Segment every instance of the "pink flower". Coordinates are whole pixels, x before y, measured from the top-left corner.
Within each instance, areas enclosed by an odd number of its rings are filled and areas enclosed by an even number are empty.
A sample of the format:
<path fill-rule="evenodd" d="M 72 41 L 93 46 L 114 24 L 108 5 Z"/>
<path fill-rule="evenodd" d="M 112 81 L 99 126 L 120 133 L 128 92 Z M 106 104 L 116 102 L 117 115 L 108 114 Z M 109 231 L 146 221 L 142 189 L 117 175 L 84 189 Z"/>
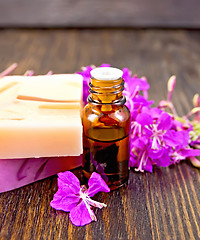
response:
<path fill-rule="evenodd" d="M 106 204 L 95 201 L 91 199 L 95 194 L 101 191 L 106 192 L 111 191 L 105 182 L 97 172 L 93 172 L 88 182 L 88 190 L 85 185 L 80 186 L 80 182 L 78 178 L 70 171 L 66 171 L 58 174 L 58 190 L 55 194 L 52 201 L 51 201 L 50 205 L 57 210 L 62 210 L 66 212 L 70 212 L 69 216 L 72 223 L 77 226 L 83 226 L 93 221 L 97 221 L 96 216 L 90 206 L 101 208 L 106 206 Z"/>

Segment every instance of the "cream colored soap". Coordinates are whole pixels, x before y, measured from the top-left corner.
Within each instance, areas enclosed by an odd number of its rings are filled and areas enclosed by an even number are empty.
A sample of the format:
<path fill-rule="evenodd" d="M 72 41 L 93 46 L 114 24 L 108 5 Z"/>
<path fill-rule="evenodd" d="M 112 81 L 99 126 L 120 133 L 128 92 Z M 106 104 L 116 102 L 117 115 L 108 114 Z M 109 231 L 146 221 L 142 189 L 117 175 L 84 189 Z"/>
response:
<path fill-rule="evenodd" d="M 80 86 L 80 79 L 79 75 L 74 75 L 68 76 L 69 80 L 67 80 L 66 75 L 53 75 L 49 76 L 45 76 L 29 77 L 29 81 L 24 81 L 18 92 L 18 94 L 17 98 L 19 99 L 38 100 L 42 101 L 42 100 L 50 102 L 64 102 L 68 103 L 73 102 L 79 102 L 80 104 Z M 60 79 L 57 81 L 58 77 Z M 72 78 L 72 80 L 69 79 Z"/>
<path fill-rule="evenodd" d="M 64 75 L 38 76 L 29 77 L 25 76 L 9 76 L 0 79 L 0 147 L 0 159 L 26 158 L 33 157 L 73 156 L 79 156 L 82 152 L 82 127 L 80 115 L 82 92 L 82 76 L 75 74 L 62 74 Z"/>

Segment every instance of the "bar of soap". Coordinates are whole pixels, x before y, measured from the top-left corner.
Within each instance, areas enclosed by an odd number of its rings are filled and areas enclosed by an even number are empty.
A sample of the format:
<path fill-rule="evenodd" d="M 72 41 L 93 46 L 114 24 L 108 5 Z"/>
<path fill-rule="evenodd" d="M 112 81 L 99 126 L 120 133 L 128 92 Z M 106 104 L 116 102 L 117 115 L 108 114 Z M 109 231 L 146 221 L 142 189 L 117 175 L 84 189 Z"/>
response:
<path fill-rule="evenodd" d="M 19 89 L 18 92 L 17 98 L 20 99 L 34 100 L 52 102 L 67 102 L 65 103 L 80 102 L 81 93 L 82 89 L 81 87 L 82 85 L 80 80 L 82 76 L 73 74 L 68 76 L 64 75 L 39 76 L 35 77 L 29 77 L 30 79 L 23 82 L 23 83 Z"/>
<path fill-rule="evenodd" d="M 8 191 L 28 184 L 35 181 L 48 177 L 62 171 L 70 170 L 81 165 L 82 143 L 82 127 L 80 113 L 82 102 L 82 76 L 77 74 L 62 74 L 64 75 L 38 76 L 9 76 L 0 78 L 0 172 L 0 192 Z"/>
<path fill-rule="evenodd" d="M 34 76 L 30 77 L 24 76 L 11 76 L 0 79 L 0 152 L 0 159 L 40 157 L 67 156 L 76 156 L 82 154 L 82 127 L 80 115 L 82 92 L 82 77 L 77 74 L 67 74 L 63 75 L 41 76 Z"/>

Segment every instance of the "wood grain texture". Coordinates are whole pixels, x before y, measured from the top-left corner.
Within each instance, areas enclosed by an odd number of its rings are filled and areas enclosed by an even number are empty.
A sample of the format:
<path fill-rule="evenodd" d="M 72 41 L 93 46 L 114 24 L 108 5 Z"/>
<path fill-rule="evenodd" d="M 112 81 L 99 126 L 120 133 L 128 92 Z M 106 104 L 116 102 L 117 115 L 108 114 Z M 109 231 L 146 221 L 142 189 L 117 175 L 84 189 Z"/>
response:
<path fill-rule="evenodd" d="M 108 207 L 104 209 L 94 209 L 98 220 L 84 227 L 75 227 L 70 223 L 68 214 L 51 208 L 49 204 L 57 188 L 56 176 L 49 178 L 10 192 L 0 194 L 0 240 L 7 239 L 84 239 L 88 240 L 111 239 L 139 239 L 143 240 L 150 239 L 175 239 L 179 240 L 200 239 L 200 172 L 186 161 L 178 165 L 167 168 L 154 168 L 154 173 L 137 173 L 131 170 L 128 185 L 110 193 L 102 193 L 95 196 L 96 200 L 106 203 Z M 149 93 L 149 99 L 155 99 L 156 103 L 166 96 L 166 86 L 168 78 L 173 74 L 177 74 L 177 83 L 173 99 L 178 110 L 179 114 L 186 114 L 192 105 L 192 97 L 196 92 L 200 93 L 200 32 L 180 30 L 176 31 L 150 30 L 139 30 L 107 29 L 95 30 L 87 29 L 75 30 L 0 30 L 0 71 L 15 61 L 19 64 L 14 74 L 22 74 L 28 69 L 34 69 L 36 74 L 44 74 L 51 70 L 57 73 L 72 73 L 80 70 L 81 66 L 93 64 L 99 65 L 105 62 L 120 68 L 127 67 L 140 76 L 146 75 L 151 86 Z M 81 169 L 76 169 L 75 174 L 80 177 Z"/>
<path fill-rule="evenodd" d="M 200 4 L 199 0 L 167 0 L 169 1 L 161 0 L 123 0 L 103 0 L 99 1 L 87 0 L 82 1 L 60 0 L 36 0 L 32 1 L 22 0 L 0 0 L 0 27 L 175 27 L 200 28 L 200 16 L 199 12 L 200 8 Z"/>

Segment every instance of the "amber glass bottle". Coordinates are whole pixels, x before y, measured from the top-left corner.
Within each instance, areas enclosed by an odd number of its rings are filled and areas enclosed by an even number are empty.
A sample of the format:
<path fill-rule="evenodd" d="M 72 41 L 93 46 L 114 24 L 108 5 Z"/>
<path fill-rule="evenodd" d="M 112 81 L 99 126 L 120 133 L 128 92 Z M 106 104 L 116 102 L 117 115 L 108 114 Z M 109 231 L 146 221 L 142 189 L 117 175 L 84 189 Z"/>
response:
<path fill-rule="evenodd" d="M 124 86 L 124 82 L 122 78 L 123 72 L 117 68 L 105 67 L 96 68 L 91 71 L 90 94 L 88 98 L 88 103 L 83 110 L 82 120 L 83 124 L 83 159 L 82 163 L 84 176 L 88 179 L 93 171 L 100 174 L 112 190 L 121 186 L 128 181 L 129 143 L 129 136 L 130 114 L 129 110 L 124 104 L 126 100 L 122 93 Z"/>

